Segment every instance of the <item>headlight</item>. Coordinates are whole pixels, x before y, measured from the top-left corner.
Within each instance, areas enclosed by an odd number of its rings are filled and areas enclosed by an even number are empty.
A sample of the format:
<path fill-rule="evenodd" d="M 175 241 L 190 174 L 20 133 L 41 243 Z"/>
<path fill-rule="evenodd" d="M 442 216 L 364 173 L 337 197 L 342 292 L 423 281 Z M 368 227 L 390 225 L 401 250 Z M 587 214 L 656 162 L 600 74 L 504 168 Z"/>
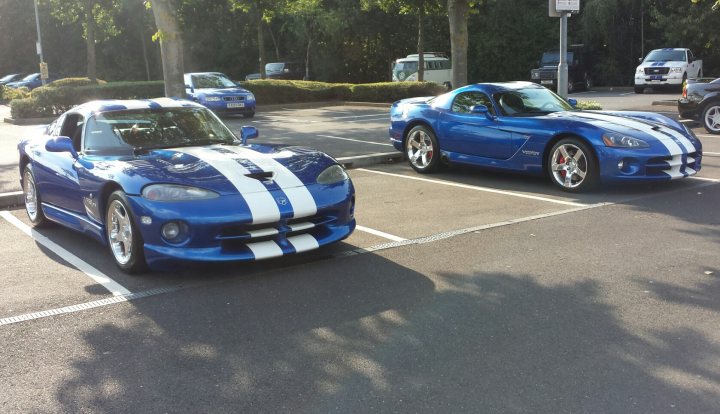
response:
<path fill-rule="evenodd" d="M 340 182 L 348 179 L 349 178 L 343 167 L 339 165 L 335 164 L 327 168 L 317 176 L 317 183 L 322 184 L 332 184 Z"/>
<path fill-rule="evenodd" d="M 642 74 L 644 73 L 644 69 L 640 67 L 639 66 L 636 70 L 637 75 L 638 74 Z"/>
<path fill-rule="evenodd" d="M 250 101 L 254 101 L 255 99 L 255 98 L 254 94 L 250 93 L 247 96 L 247 100 Z"/>
<path fill-rule="evenodd" d="M 634 148 L 645 148 L 649 147 L 648 143 L 642 140 L 635 138 L 616 133 L 607 133 L 602 135 L 602 139 L 606 146 L 611 147 Z"/>
<path fill-rule="evenodd" d="M 210 102 L 216 102 L 221 100 L 221 98 L 219 97 L 211 96 L 207 96 L 209 97 L 205 97 L 205 101 Z"/>
<path fill-rule="evenodd" d="M 417 80 L 417 76 L 414 74 L 412 75 L 407 77 L 406 81 L 408 81 L 412 82 Z"/>
<path fill-rule="evenodd" d="M 153 184 L 145 187 L 142 191 L 142 196 L 150 200 L 157 201 L 176 201 L 195 200 L 215 198 L 219 195 L 212 191 L 207 190 L 195 187 L 179 185 L 165 184 Z"/>
<path fill-rule="evenodd" d="M 532 78 L 535 79 L 539 78 L 539 73 L 537 72 L 532 72 L 531 75 Z"/>
<path fill-rule="evenodd" d="M 680 67 L 674 67 L 670 68 L 670 73 L 682 73 L 683 69 Z"/>

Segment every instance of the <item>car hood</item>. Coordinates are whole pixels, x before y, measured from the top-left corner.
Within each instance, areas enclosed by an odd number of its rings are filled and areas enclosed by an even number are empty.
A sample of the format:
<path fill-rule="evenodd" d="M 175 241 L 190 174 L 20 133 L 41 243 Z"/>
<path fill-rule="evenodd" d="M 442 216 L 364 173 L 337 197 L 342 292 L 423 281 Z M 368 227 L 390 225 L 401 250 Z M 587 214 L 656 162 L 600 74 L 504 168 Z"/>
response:
<path fill-rule="evenodd" d="M 251 92 L 243 88 L 237 87 L 232 88 L 205 88 L 195 89 L 196 93 L 203 94 L 207 96 L 216 96 L 214 95 L 220 96 L 227 95 L 246 94 Z"/>
<path fill-rule="evenodd" d="M 211 146 L 185 147 L 153 150 L 146 154 L 129 159 L 119 160 L 105 165 L 108 174 L 122 174 L 123 186 L 128 193 L 139 194 L 144 186 L 153 183 L 163 183 L 195 186 L 214 191 L 222 195 L 239 194 L 248 194 L 256 192 L 266 192 L 270 189 L 277 188 L 285 191 L 290 188 L 301 187 L 316 183 L 317 177 L 324 169 L 337 162 L 322 152 L 308 148 L 259 145 L 213 145 Z M 103 162 L 95 164 L 98 169 L 103 170 Z"/>
<path fill-rule="evenodd" d="M 685 65 L 687 63 L 683 61 L 652 61 L 650 62 L 644 62 L 639 65 L 638 68 L 653 67 L 669 67 Z"/>
<path fill-rule="evenodd" d="M 599 129 L 639 138 L 649 141 L 656 140 L 668 143 L 672 142 L 681 144 L 690 152 L 695 151 L 689 145 L 694 139 L 688 138 L 688 135 L 682 132 L 682 126 L 669 118 L 657 114 L 646 112 L 614 111 L 610 112 L 604 111 L 567 111 L 548 114 L 549 118 L 568 120 L 593 126 Z"/>

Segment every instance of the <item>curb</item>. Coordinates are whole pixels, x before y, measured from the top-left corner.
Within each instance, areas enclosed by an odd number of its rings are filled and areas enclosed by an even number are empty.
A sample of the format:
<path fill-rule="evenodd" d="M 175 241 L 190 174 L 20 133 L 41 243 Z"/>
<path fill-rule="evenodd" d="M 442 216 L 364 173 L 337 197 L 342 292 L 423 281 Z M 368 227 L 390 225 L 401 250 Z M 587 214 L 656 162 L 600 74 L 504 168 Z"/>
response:
<path fill-rule="evenodd" d="M 400 152 L 388 152 L 384 153 L 375 153 L 366 155 L 336 158 L 336 160 L 347 169 L 359 168 L 377 164 L 397 162 L 403 160 L 404 154 Z M 24 203 L 24 195 L 22 191 L 14 191 L 12 192 L 0 193 L 0 209 L 11 209 L 21 207 Z"/>

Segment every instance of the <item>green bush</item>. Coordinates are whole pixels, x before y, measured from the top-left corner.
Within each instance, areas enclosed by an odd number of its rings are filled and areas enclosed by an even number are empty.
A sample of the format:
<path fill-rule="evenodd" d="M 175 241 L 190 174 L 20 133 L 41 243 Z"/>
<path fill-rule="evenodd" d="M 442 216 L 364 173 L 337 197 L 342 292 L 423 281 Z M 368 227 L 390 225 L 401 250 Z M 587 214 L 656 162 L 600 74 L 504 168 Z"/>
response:
<path fill-rule="evenodd" d="M 578 101 L 577 105 L 576 106 L 577 109 L 588 110 L 602 110 L 602 106 L 598 102 L 592 101 Z"/>
<path fill-rule="evenodd" d="M 118 82 L 76 87 L 53 87 L 49 85 L 33 90 L 30 97 L 25 99 L 16 99 L 10 102 L 12 118 L 54 117 L 75 106 L 89 101 L 101 99 L 137 99 L 154 98 L 164 95 L 164 83 L 160 81 L 153 81 L 149 82 Z"/>
<path fill-rule="evenodd" d="M 10 101 L 14 99 L 23 99 L 28 97 L 30 93 L 29 89 L 25 87 L 19 88 L 11 88 L 2 86 L 2 90 L 0 93 L 0 100 L 6 101 Z"/>
<path fill-rule="evenodd" d="M 65 87 L 76 87 L 94 85 L 102 84 L 106 84 L 107 82 L 103 80 L 99 80 L 93 81 L 86 77 L 76 77 L 72 78 L 67 78 L 59 79 L 47 85 L 54 88 Z"/>
<path fill-rule="evenodd" d="M 405 98 L 425 96 L 434 96 L 446 92 L 446 88 L 438 84 L 430 82 L 386 82 L 384 83 L 358 84 L 351 86 L 351 100 L 361 102 L 393 102 Z"/>

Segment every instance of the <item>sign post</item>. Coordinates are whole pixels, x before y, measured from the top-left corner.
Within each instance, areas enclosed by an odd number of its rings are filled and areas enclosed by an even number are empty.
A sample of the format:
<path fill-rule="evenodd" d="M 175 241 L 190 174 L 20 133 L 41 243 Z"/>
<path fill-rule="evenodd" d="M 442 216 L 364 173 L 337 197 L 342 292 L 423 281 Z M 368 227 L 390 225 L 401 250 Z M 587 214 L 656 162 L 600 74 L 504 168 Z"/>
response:
<path fill-rule="evenodd" d="M 38 11 L 38 7 L 37 0 L 34 0 L 35 17 L 37 32 L 38 37 L 36 45 L 37 53 L 40 59 L 40 65 L 41 79 L 42 85 L 46 85 L 46 79 L 48 78 L 48 74 L 47 65 L 44 61 L 42 50 L 41 32 L 40 27 Z M 44 71 L 42 70 L 44 66 Z"/>
<path fill-rule="evenodd" d="M 557 92 L 562 98 L 567 99 L 568 91 L 568 75 L 567 52 L 567 19 L 571 13 L 578 13 L 580 8 L 580 0 L 549 0 L 549 15 L 552 17 L 560 17 L 560 35 L 559 60 L 557 78 Z"/>

